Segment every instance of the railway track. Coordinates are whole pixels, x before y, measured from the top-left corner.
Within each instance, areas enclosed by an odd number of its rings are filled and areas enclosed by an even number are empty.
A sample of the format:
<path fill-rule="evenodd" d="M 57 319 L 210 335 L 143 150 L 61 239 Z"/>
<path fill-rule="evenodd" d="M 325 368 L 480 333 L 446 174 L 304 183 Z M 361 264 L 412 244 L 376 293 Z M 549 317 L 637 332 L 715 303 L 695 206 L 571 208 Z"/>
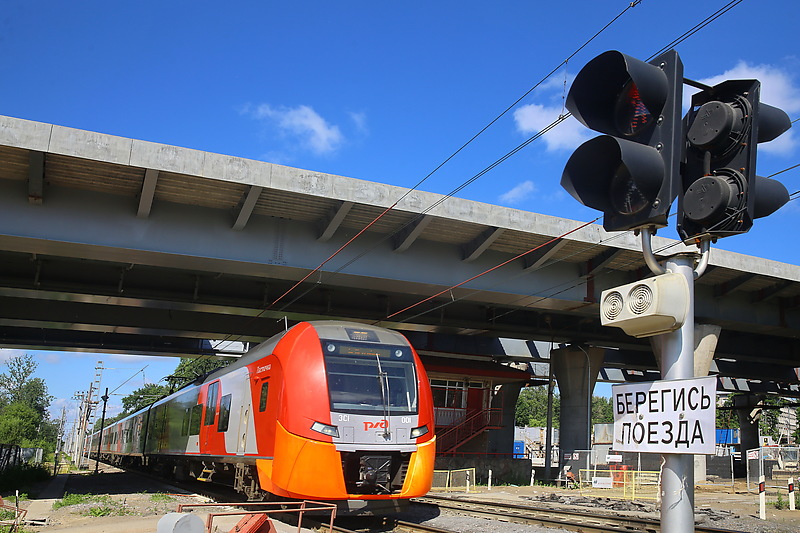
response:
<path fill-rule="evenodd" d="M 436 506 L 439 508 L 462 514 L 495 520 L 530 525 L 539 525 L 586 533 L 633 532 L 660 533 L 660 523 L 656 520 L 616 515 L 606 512 L 593 512 L 586 509 L 573 510 L 551 507 L 512 504 L 494 501 L 464 500 L 446 497 L 430 496 L 412 499 L 416 503 Z M 744 532 L 696 525 L 695 533 L 746 533 Z"/>

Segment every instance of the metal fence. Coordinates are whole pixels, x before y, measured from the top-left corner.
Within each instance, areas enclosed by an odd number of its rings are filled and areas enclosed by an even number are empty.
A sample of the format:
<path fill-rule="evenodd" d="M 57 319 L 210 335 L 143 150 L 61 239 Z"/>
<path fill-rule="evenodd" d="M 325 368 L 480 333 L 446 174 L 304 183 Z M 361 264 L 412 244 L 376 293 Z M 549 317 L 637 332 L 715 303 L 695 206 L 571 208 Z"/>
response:
<path fill-rule="evenodd" d="M 592 450 L 580 450 L 560 455 L 561 465 L 556 482 L 561 485 L 574 486 L 592 495 L 616 498 L 652 500 L 657 498 L 662 459 L 660 454 L 633 452 L 618 452 L 613 450 L 610 445 L 595 445 Z M 720 486 L 735 491 L 734 456 L 726 450 L 720 450 L 716 456 L 706 455 L 695 456 L 695 484 L 702 486 Z"/>
<path fill-rule="evenodd" d="M 0 444 L 0 472 L 12 466 L 26 463 L 41 464 L 43 457 L 43 448 L 23 448 L 17 445 Z"/>
<path fill-rule="evenodd" d="M 9 467 L 21 463 L 21 448 L 17 445 L 12 445 L 0 444 L 0 471 L 2 471 Z"/>
<path fill-rule="evenodd" d="M 465 468 L 467 469 L 449 470 L 435 470 L 431 490 L 437 491 L 456 492 L 469 492 L 474 490 L 476 475 L 476 468 Z"/>
<path fill-rule="evenodd" d="M 579 488 L 582 496 L 604 497 L 631 500 L 644 500 L 657 501 L 659 496 L 660 476 L 660 471 L 614 470 L 580 470 L 580 480 Z"/>
<path fill-rule="evenodd" d="M 753 449 L 746 452 L 747 478 L 747 491 L 758 491 L 759 477 L 764 476 L 767 489 L 784 490 L 790 478 L 798 479 L 800 475 L 800 466 L 798 462 L 800 451 L 799 446 L 771 446 Z"/>

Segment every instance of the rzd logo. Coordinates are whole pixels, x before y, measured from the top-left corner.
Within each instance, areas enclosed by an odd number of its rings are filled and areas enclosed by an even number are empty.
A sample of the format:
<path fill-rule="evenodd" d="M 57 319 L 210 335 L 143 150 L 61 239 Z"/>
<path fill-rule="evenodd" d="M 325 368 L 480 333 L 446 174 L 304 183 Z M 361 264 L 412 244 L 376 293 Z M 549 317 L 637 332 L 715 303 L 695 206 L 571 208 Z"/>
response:
<path fill-rule="evenodd" d="M 388 421 L 386 419 L 376 422 L 364 421 L 364 431 L 367 431 L 371 429 L 386 429 L 388 426 Z"/>

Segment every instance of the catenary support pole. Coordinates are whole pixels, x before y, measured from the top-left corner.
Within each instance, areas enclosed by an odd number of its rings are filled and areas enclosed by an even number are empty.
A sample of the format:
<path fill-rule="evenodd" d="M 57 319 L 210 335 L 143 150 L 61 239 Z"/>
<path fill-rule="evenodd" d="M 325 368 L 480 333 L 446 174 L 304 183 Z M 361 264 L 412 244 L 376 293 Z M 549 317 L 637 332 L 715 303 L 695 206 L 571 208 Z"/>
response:
<path fill-rule="evenodd" d="M 545 453 L 544 478 L 546 482 L 551 482 L 553 479 L 551 472 L 552 458 L 553 415 L 553 396 L 554 380 L 552 358 L 552 353 L 549 355 L 550 359 L 548 367 L 549 368 L 548 387 L 547 414 L 547 427 Z"/>
<path fill-rule="evenodd" d="M 102 435 L 105 419 L 107 403 L 109 396 L 108 388 L 106 386 L 105 393 L 101 398 L 103 401 L 103 407 L 99 432 L 98 438 L 97 453 L 95 468 L 95 474 L 97 474 L 99 470 L 99 463 L 102 440 Z"/>
<path fill-rule="evenodd" d="M 661 499 L 661 533 L 690 533 L 694 531 L 694 463 L 692 454 L 663 454 L 664 465 L 662 472 Z M 666 380 L 685 379 L 694 378 L 694 266 L 695 254 L 679 254 L 668 259 L 666 263 L 666 270 L 683 275 L 687 279 L 689 290 L 689 310 L 684 324 L 679 330 L 658 336 L 658 341 L 661 346 L 661 379 Z"/>

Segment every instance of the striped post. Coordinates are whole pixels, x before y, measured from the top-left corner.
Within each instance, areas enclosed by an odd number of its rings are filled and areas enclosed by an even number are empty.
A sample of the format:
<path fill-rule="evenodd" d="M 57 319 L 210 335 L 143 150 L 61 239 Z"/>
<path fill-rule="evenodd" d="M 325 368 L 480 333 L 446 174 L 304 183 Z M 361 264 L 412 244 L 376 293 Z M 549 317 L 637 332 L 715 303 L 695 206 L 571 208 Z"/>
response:
<path fill-rule="evenodd" d="M 759 476 L 759 518 L 762 520 L 766 520 L 766 495 L 765 476 Z"/>
<path fill-rule="evenodd" d="M 788 488 L 789 510 L 795 510 L 795 503 L 794 482 L 794 478 L 790 477 L 788 480 Z"/>

